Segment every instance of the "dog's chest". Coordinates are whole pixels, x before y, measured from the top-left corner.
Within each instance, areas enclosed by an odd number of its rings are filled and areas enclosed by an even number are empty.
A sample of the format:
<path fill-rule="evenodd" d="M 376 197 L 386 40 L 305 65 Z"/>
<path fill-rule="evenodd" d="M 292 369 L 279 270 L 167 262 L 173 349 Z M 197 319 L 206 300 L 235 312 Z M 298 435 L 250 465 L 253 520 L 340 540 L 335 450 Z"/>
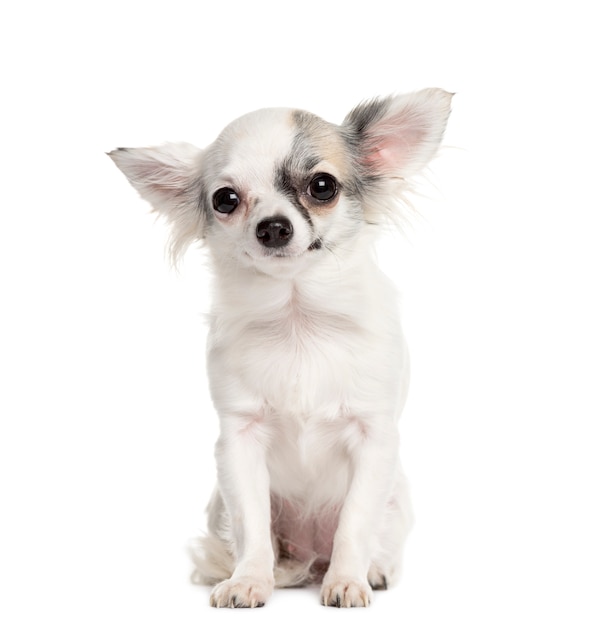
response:
<path fill-rule="evenodd" d="M 238 347 L 243 378 L 255 392 L 259 393 L 273 408 L 295 413 L 312 413 L 317 409 L 321 412 L 335 414 L 345 399 L 352 382 L 365 334 L 350 317 L 291 303 L 268 317 L 248 323 L 240 337 Z"/>

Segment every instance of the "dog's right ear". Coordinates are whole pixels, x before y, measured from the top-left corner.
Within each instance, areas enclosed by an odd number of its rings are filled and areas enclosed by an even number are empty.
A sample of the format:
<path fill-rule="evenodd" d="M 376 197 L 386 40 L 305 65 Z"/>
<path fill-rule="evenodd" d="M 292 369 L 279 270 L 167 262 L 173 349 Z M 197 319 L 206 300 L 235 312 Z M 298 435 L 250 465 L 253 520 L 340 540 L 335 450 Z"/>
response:
<path fill-rule="evenodd" d="M 141 197 L 150 203 L 155 211 L 167 218 L 172 227 L 171 252 L 173 259 L 177 259 L 194 240 L 200 240 L 204 237 L 205 221 L 205 213 L 200 204 L 200 166 L 201 150 L 189 144 L 181 143 L 170 143 L 158 147 L 142 148 L 119 148 L 107 153 L 139 193 Z"/>

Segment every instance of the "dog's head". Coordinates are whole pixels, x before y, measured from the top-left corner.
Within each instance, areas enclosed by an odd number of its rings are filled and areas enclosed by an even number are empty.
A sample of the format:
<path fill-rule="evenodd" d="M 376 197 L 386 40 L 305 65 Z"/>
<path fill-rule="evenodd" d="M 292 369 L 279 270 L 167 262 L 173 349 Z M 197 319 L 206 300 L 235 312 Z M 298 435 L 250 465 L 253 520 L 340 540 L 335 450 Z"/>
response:
<path fill-rule="evenodd" d="M 220 263 L 249 266 L 271 275 L 294 273 L 323 254 L 347 243 L 367 224 L 378 223 L 385 217 L 392 217 L 397 208 L 394 201 L 406 186 L 406 179 L 424 167 L 437 151 L 450 110 L 451 95 L 436 88 L 415 93 L 370 101 L 353 109 L 341 125 L 331 124 L 310 113 L 289 109 L 266 109 L 245 115 L 227 126 L 213 144 L 202 151 L 187 144 L 167 144 L 157 148 L 118 149 L 109 154 L 140 194 L 173 224 L 173 252 L 178 256 L 193 240 L 205 240 Z"/>

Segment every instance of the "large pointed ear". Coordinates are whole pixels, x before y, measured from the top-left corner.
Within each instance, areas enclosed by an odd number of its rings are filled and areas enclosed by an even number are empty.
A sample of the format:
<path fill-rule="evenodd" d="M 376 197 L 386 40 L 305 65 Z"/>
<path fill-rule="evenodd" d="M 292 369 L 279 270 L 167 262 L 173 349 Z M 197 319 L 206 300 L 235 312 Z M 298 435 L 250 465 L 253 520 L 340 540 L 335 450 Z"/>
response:
<path fill-rule="evenodd" d="M 155 211 L 167 218 L 172 227 L 171 252 L 174 259 L 180 256 L 192 242 L 203 238 L 205 226 L 205 213 L 200 201 L 201 195 L 199 170 L 200 166 L 201 150 L 189 144 L 181 143 L 169 143 L 158 147 L 142 148 L 119 148 L 107 153 L 143 198 L 150 203 Z"/>
<path fill-rule="evenodd" d="M 415 93 L 395 96 L 369 101 L 360 105 L 350 112 L 343 123 L 347 130 L 358 144 L 359 159 L 366 171 L 378 177 L 407 178 L 421 170 L 434 156 L 440 144 L 450 112 L 452 94 L 440 89 L 427 89 Z"/>

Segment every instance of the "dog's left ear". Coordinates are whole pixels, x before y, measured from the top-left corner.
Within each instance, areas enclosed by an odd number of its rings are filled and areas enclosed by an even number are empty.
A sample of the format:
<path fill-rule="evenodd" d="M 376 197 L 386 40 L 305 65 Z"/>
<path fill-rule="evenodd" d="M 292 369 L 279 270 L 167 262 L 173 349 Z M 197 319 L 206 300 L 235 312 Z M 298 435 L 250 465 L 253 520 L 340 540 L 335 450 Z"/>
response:
<path fill-rule="evenodd" d="M 172 227 L 171 250 L 174 259 L 181 255 L 192 242 L 203 238 L 205 226 L 205 215 L 200 204 L 199 177 L 201 150 L 189 144 L 181 143 L 169 143 L 158 147 L 140 148 L 118 148 L 108 154 L 138 192 L 142 198 L 149 202 L 155 211 L 167 218 Z"/>
<path fill-rule="evenodd" d="M 353 109 L 342 124 L 358 143 L 360 163 L 375 175 L 393 178 L 406 178 L 420 171 L 436 153 L 442 138 L 451 108 L 452 94 L 440 89 L 426 89 L 415 93 L 395 96 L 366 102 Z"/>

